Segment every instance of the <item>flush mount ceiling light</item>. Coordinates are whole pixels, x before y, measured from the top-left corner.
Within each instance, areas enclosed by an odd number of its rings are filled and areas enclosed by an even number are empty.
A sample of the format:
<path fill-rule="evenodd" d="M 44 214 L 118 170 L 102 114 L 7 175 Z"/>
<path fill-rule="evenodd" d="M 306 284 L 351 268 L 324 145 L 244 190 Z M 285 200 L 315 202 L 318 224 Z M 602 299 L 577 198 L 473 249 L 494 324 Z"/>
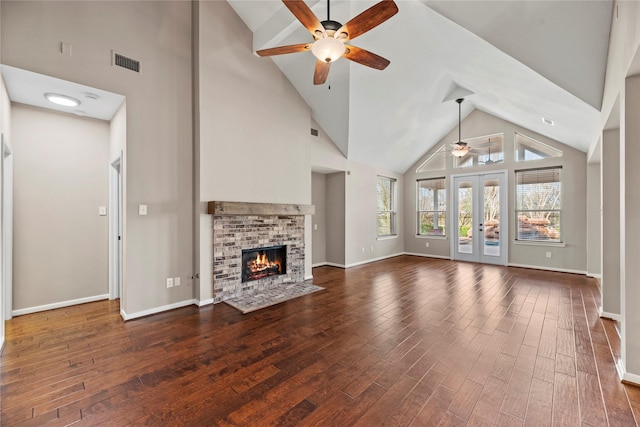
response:
<path fill-rule="evenodd" d="M 60 94 L 52 93 L 45 93 L 44 96 L 48 101 L 58 105 L 69 107 L 74 107 L 80 105 L 80 101 L 72 97 Z"/>

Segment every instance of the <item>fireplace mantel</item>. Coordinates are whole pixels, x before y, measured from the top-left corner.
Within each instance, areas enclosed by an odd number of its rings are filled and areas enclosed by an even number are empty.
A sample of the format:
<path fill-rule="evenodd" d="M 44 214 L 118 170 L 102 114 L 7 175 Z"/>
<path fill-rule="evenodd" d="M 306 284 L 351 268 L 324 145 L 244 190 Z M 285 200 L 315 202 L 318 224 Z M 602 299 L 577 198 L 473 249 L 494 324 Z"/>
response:
<path fill-rule="evenodd" d="M 287 204 L 258 203 L 240 202 L 211 201 L 208 204 L 208 214 L 215 215 L 311 215 L 315 214 L 315 205 Z"/>

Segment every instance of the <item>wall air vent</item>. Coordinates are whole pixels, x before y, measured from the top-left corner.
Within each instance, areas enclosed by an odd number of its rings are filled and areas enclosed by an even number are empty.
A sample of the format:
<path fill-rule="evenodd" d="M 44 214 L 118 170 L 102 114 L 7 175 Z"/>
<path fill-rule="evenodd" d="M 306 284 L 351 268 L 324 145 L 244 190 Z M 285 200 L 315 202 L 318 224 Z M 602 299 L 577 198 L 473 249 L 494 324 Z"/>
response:
<path fill-rule="evenodd" d="M 317 137 L 319 135 L 319 131 L 317 129 L 311 128 L 311 135 L 312 135 Z"/>
<path fill-rule="evenodd" d="M 140 61 L 133 59 L 118 53 L 112 50 L 112 65 L 121 67 L 135 72 L 140 74 Z"/>

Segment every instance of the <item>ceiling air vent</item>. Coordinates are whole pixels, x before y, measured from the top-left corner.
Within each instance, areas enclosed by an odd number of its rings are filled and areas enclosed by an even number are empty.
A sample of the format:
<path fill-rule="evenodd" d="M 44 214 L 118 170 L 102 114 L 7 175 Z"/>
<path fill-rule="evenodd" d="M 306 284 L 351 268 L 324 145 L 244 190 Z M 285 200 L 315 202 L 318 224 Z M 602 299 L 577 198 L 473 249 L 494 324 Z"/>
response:
<path fill-rule="evenodd" d="M 133 59 L 118 53 L 112 50 L 112 65 L 121 67 L 135 72 L 140 74 L 140 61 Z"/>
<path fill-rule="evenodd" d="M 316 136 L 316 138 L 319 134 L 318 130 L 313 128 L 311 128 L 311 135 Z"/>

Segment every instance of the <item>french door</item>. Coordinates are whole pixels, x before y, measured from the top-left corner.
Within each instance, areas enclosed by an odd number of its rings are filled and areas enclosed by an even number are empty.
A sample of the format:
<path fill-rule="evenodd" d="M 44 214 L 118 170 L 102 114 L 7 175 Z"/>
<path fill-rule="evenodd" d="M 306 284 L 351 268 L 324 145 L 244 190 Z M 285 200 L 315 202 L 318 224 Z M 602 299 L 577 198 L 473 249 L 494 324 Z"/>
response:
<path fill-rule="evenodd" d="M 503 265 L 507 264 L 508 225 L 507 196 L 507 175 L 505 171 L 482 174 L 453 176 L 452 182 L 453 220 L 452 258 L 458 260 Z"/>

